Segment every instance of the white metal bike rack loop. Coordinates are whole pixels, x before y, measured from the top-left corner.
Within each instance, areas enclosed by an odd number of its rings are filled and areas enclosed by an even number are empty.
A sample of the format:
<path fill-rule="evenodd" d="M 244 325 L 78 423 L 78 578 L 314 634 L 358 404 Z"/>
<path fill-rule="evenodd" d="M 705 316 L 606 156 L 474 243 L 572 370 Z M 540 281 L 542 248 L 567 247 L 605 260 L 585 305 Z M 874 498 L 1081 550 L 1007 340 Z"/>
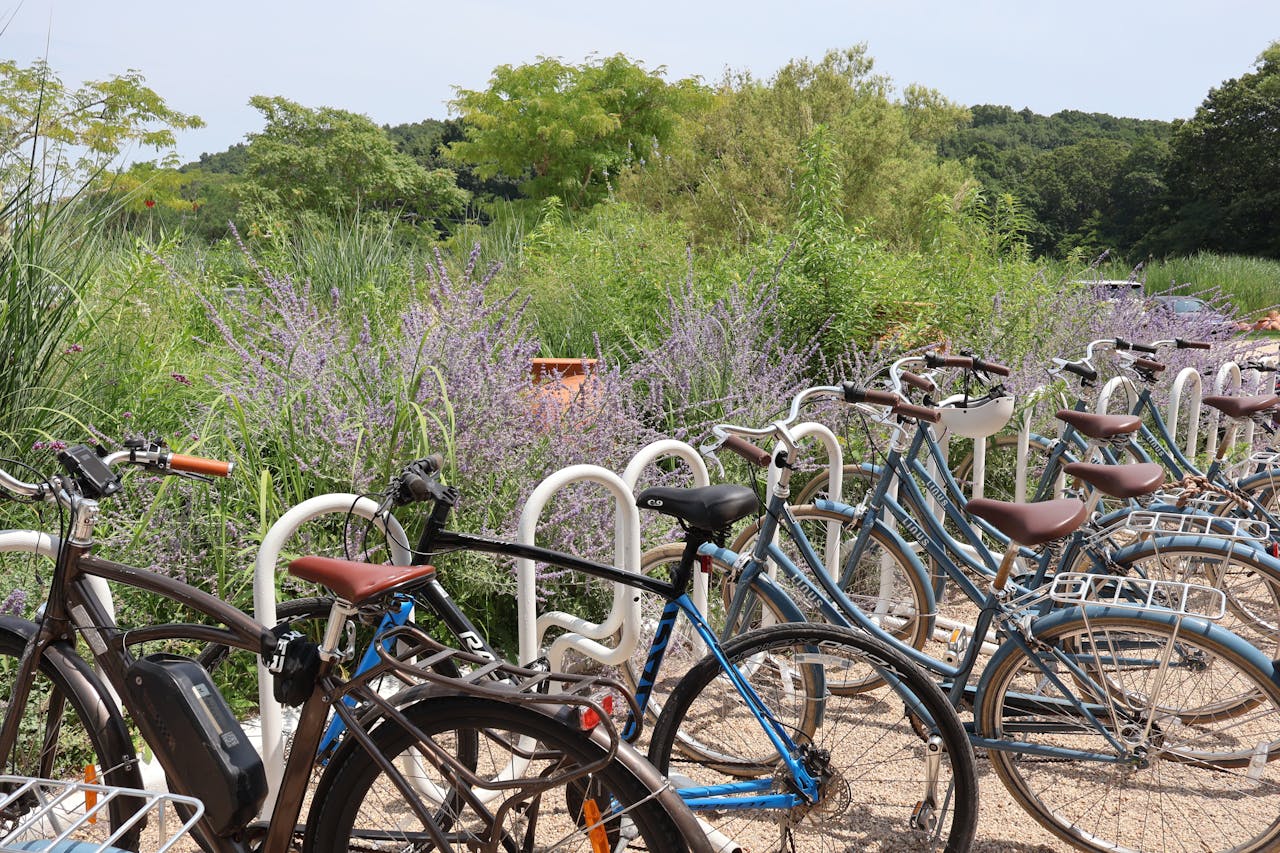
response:
<path fill-rule="evenodd" d="M 537 614 L 537 573 L 532 559 L 520 558 L 515 561 L 517 580 L 517 612 L 520 662 L 526 664 L 540 657 L 542 637 L 553 625 L 568 632 L 556 638 L 546 653 L 552 670 L 561 669 L 564 653 L 570 649 L 605 664 L 616 664 L 631 657 L 638 645 L 641 617 L 639 591 L 615 581 L 612 607 L 604 622 L 598 624 L 560 610 Z M 539 520 L 546 505 L 559 490 L 577 482 L 593 482 L 605 487 L 615 498 L 614 564 L 627 571 L 640 572 L 640 530 L 639 511 L 634 502 L 634 488 L 644 467 L 660 458 L 675 456 L 686 462 L 692 471 L 695 486 L 705 486 L 710 482 L 706 467 L 696 449 L 682 442 L 665 439 L 643 448 L 630 462 L 623 476 L 597 465 L 574 465 L 557 472 L 542 481 L 526 501 L 519 523 L 518 541 L 534 545 Z M 695 600 L 699 607 L 705 607 L 706 582 L 699 572 L 700 591 L 695 588 Z M 618 645 L 611 649 L 599 641 L 619 633 Z"/>
<path fill-rule="evenodd" d="M 1191 366 L 1180 371 L 1172 383 L 1168 407 L 1167 424 L 1171 438 L 1176 447 L 1179 427 L 1179 420 L 1184 397 L 1187 401 L 1188 413 L 1188 424 L 1183 453 L 1190 459 L 1194 458 L 1199 441 L 1200 424 L 1202 411 L 1203 379 L 1199 371 Z"/>
<path fill-rule="evenodd" d="M 285 545 L 305 523 L 326 515 L 352 515 L 371 520 L 377 529 L 385 535 L 392 564 L 407 565 L 412 561 L 406 533 L 393 516 L 376 516 L 378 504 L 369 498 L 353 494 L 337 493 L 314 497 L 294 506 L 272 525 L 264 536 L 254 563 L 254 616 L 259 623 L 269 626 L 276 625 L 276 576 L 279 557 Z M 273 810 L 283 772 L 286 741 L 283 724 L 282 706 L 274 699 L 272 679 L 263 662 L 258 660 L 258 673 L 261 740 L 261 752 L 268 782 L 268 792 L 261 814 L 264 819 L 269 818 Z"/>
<path fill-rule="evenodd" d="M 827 426 L 815 422 L 802 422 L 789 430 L 796 441 L 811 437 L 817 437 L 822 445 L 827 458 L 828 478 L 828 494 L 833 501 L 841 502 L 843 491 L 843 454 L 837 437 Z M 840 537 L 841 521 L 832 521 L 827 523 L 827 538 L 825 557 L 827 569 L 832 577 L 837 577 L 840 569 Z M 781 472 L 772 461 L 767 472 L 767 494 L 772 494 L 779 481 Z M 780 441 L 775 447 L 773 455 L 775 461 L 786 448 Z"/>

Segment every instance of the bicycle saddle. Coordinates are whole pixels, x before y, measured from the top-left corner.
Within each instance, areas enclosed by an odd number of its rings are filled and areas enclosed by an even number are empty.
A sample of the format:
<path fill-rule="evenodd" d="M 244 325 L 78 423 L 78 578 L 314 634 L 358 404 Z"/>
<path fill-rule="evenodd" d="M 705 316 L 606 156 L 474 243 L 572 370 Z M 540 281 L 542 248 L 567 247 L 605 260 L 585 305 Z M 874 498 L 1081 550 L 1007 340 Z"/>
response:
<path fill-rule="evenodd" d="M 1141 425 L 1141 419 L 1131 415 L 1119 415 L 1097 414 L 1065 409 L 1056 413 L 1055 417 L 1065 422 L 1087 437 L 1095 439 L 1105 439 L 1136 432 Z"/>
<path fill-rule="evenodd" d="M 1075 531 L 1087 519 L 1087 508 L 1084 502 L 1074 499 L 1061 499 L 1030 503 L 1016 503 L 977 498 L 969 501 L 966 508 L 970 514 L 987 521 L 1017 544 L 1033 546 L 1066 536 Z"/>
<path fill-rule="evenodd" d="M 637 494 L 636 505 L 641 509 L 649 509 L 675 517 L 696 530 L 717 531 L 727 527 L 736 521 L 754 514 L 758 510 L 759 502 L 754 491 L 746 486 L 727 484 L 694 488 L 651 487 Z"/>
<path fill-rule="evenodd" d="M 1271 395 L 1249 396 L 1236 397 L 1221 395 L 1211 395 L 1202 398 L 1202 403 L 1216 409 L 1231 418 L 1245 418 L 1274 407 L 1280 403 L 1280 397 Z"/>
<path fill-rule="evenodd" d="M 434 574 L 435 568 L 430 565 L 414 565 L 408 566 L 376 564 L 317 556 L 304 556 L 290 562 L 288 570 L 291 575 L 317 583 L 329 589 L 339 598 L 353 605 L 358 605 L 370 599 Z"/>
<path fill-rule="evenodd" d="M 1165 479 L 1165 471 L 1158 463 L 1138 463 L 1118 465 L 1076 462 L 1063 465 L 1064 472 L 1089 484 L 1104 494 L 1117 498 L 1126 499 L 1148 494 L 1161 486 Z"/>

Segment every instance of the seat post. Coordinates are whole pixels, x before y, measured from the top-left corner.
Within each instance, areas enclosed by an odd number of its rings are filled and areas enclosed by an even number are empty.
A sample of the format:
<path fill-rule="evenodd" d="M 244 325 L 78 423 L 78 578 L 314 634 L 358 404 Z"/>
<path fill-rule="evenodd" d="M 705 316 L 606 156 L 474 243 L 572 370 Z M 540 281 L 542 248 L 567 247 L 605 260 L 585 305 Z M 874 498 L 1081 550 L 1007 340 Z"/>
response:
<path fill-rule="evenodd" d="M 1006 585 L 1015 560 L 1021 547 L 1016 542 L 1011 541 L 1004 554 L 992 584 L 993 590 L 998 594 L 1003 592 Z"/>
<path fill-rule="evenodd" d="M 677 596 L 686 594 L 691 587 L 696 565 L 700 564 L 701 558 L 697 551 L 704 544 L 714 540 L 715 536 L 711 532 L 692 528 L 686 530 L 685 545 L 679 565 L 674 571 L 671 580 Z"/>

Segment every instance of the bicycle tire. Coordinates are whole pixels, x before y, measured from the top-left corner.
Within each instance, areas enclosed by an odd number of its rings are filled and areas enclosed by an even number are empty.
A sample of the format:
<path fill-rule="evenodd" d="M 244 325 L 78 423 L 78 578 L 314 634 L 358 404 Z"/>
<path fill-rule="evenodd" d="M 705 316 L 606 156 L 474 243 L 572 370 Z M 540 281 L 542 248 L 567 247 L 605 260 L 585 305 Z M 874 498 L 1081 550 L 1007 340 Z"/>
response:
<path fill-rule="evenodd" d="M 898 651 L 858 631 L 827 625 L 791 623 L 763 628 L 735 638 L 722 647 L 727 660 L 742 671 L 774 717 L 791 732 L 795 743 L 830 752 L 830 776 L 817 803 L 785 812 L 775 809 L 724 809 L 700 812 L 701 818 L 745 849 L 774 849 L 770 835 L 777 834 L 777 849 L 877 851 L 911 849 L 967 850 L 973 841 L 978 813 L 978 787 L 973 752 L 961 722 L 940 688 Z M 714 785 L 752 777 L 773 780 L 772 790 L 787 791 L 788 777 L 779 770 L 780 756 L 714 658 L 708 655 L 675 689 L 652 733 L 648 756 L 661 773 L 682 777 L 694 785 Z M 824 681 L 844 666 L 873 666 L 892 676 L 897 685 L 846 697 L 824 691 Z M 933 814 L 931 830 L 923 808 L 925 741 L 919 730 L 939 736 L 941 805 Z M 702 739 L 718 758 L 697 764 L 679 759 L 679 733 Z M 907 703 L 927 714 L 931 725 L 907 709 Z"/>
<path fill-rule="evenodd" d="M 851 572 L 847 563 L 861 520 L 853 521 L 841 514 L 806 505 L 789 507 L 791 512 L 820 557 L 825 555 L 823 544 L 829 523 L 840 524 L 838 563 L 842 590 L 860 610 L 903 645 L 922 650 L 931 636 L 935 606 L 928 576 L 915 555 L 902 547 L 902 543 L 879 526 L 872 526 L 867 547 Z M 829 622 L 819 607 L 779 571 L 774 580 L 788 597 L 800 607 L 805 618 L 812 622 Z M 748 553 L 754 546 L 760 525 L 756 522 L 742 531 L 731 548 L 737 553 Z M 777 541 L 789 558 L 804 572 L 807 565 L 785 530 L 779 530 Z M 830 685 L 833 691 L 851 693 L 874 688 L 883 683 L 877 676 L 865 680 Z M 754 614 L 745 624 L 739 619 L 738 632 L 770 623 Z M 768 606 L 771 602 L 758 595 L 749 600 Z M 774 610 L 772 622 L 783 621 Z M 733 590 L 725 589 L 726 600 Z"/>
<path fill-rule="evenodd" d="M 121 717 L 110 709 L 111 700 L 90 686 L 99 683 L 90 668 L 67 643 L 59 643 L 49 648 L 39 661 L 14 753 L 3 758 L 4 773 L 21 776 L 88 781 L 110 786 L 142 788 L 142 782 L 133 760 L 133 748 Z M 25 623 L 29 630 L 20 630 L 14 617 L 0 617 L 0 721 L 6 717 L 13 692 L 11 680 L 15 678 L 28 637 L 35 631 L 35 624 Z M 109 821 L 83 827 L 80 836 L 97 838 L 101 842 L 133 816 L 139 805 L 132 798 L 118 797 L 110 805 Z M 72 797 L 67 812 L 53 815 L 52 820 L 62 819 L 65 826 L 85 815 L 86 801 Z M 134 826 L 111 843 L 118 848 L 136 849 L 142 826 Z M 4 837 L 21 817 L 16 808 L 14 814 L 0 814 L 0 837 Z M 86 768 L 92 766 L 94 778 L 86 779 Z M 33 804 L 15 804 L 20 810 Z"/>
<path fill-rule="evenodd" d="M 1110 555 L 1117 573 L 1139 577 L 1200 583 L 1222 590 L 1226 598 L 1227 615 L 1218 624 L 1250 643 L 1274 659 L 1280 656 L 1280 561 L 1246 543 L 1235 543 L 1210 536 L 1179 536 L 1144 540 L 1122 548 Z"/>
<path fill-rule="evenodd" d="M 1037 656 L 1060 673 L 1060 663 L 1049 664 L 1054 649 L 1083 664 L 1097 688 L 1083 697 L 1103 727 L 1132 750 L 1132 760 L 1105 762 L 1071 754 L 1049 755 L 993 747 L 987 751 L 992 766 L 1006 788 L 1037 822 L 1077 850 L 1164 850 L 1167 837 L 1197 838 L 1205 852 L 1273 850 L 1280 837 L 1280 696 L 1272 663 L 1242 642 L 1201 619 L 1183 619 L 1175 633 L 1176 613 L 1124 613 L 1115 608 L 1090 607 L 1086 613 L 1075 607 L 1038 619 L 1031 628 Z M 1024 651 L 1009 644 L 991 660 L 980 684 L 976 728 L 982 737 L 1115 756 L 1115 749 L 1067 703 L 1067 696 Z M 1201 695 L 1217 702 L 1223 693 L 1258 697 L 1248 715 L 1206 713 Z M 1201 662 L 1189 667 L 1158 666 L 1159 651 L 1175 644 L 1181 656 Z M 1081 678 L 1061 679 L 1072 694 L 1083 694 Z M 1152 650 L 1144 660 L 1136 652 L 1145 646 Z"/>
<path fill-rule="evenodd" d="M 404 842 L 417 838 L 423 830 L 412 825 L 401 794 L 384 778 L 372 757 L 363 748 L 343 747 L 329 763 L 316 790 L 307 823 L 303 853 L 324 853 L 349 850 L 352 839 L 359 838 L 360 849 L 384 849 L 374 841 L 387 840 L 387 849 L 404 849 Z M 521 748 L 537 745 L 551 765 L 560 762 L 590 763 L 605 753 L 600 741 L 546 713 L 477 696 L 435 696 L 418 702 L 403 710 L 411 723 L 436 740 L 464 730 L 479 734 L 483 752 L 479 766 L 481 775 L 507 767 L 510 759 L 499 732 L 521 739 Z M 622 743 L 617 754 L 590 782 L 609 793 L 616 805 L 614 814 L 625 814 L 638 835 L 639 850 L 676 851 L 704 849 L 692 818 L 672 790 L 654 776 L 646 782 L 638 754 Z M 593 849 L 582 827 L 584 819 L 566 811 L 581 793 L 565 789 L 566 810 L 542 815 L 550 791 L 537 796 L 537 802 L 524 808 L 527 823 L 504 830 L 518 834 L 533 833 L 535 849 Z M 434 804 L 441 810 L 450 809 L 449 839 L 459 838 L 458 847 L 468 850 L 467 839 L 489 822 L 486 817 L 462 812 L 458 798 L 445 795 Z M 416 742 L 406 729 L 388 721 L 376 726 L 371 733 L 378 752 L 387 757 L 401 756 Z M 451 781 L 443 776 L 437 779 L 414 778 L 420 789 L 450 790 Z M 623 821 L 613 818 L 605 820 L 611 842 L 628 835 Z M 415 766 L 433 776 L 438 772 L 418 761 Z"/>

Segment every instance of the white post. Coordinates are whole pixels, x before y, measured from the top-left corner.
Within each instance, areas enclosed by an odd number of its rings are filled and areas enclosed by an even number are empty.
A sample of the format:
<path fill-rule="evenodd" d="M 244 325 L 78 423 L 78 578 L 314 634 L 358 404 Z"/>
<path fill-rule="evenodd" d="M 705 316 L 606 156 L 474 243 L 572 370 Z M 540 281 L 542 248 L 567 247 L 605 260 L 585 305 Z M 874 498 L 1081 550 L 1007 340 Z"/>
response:
<path fill-rule="evenodd" d="M 639 592 L 619 583 L 614 584 L 614 600 L 623 599 L 625 614 L 621 624 L 622 636 L 617 649 L 609 649 L 596 641 L 615 632 L 568 613 L 554 611 L 537 615 L 535 561 L 522 558 L 516 560 L 518 627 L 520 664 L 527 664 L 539 658 L 541 635 L 554 624 L 578 635 L 590 655 L 606 663 L 616 663 L 627 658 L 636 645 L 639 619 Z M 615 564 L 625 570 L 638 572 L 640 563 L 639 516 L 630 487 L 616 474 L 600 466 L 576 465 L 558 471 L 542 481 L 527 500 L 519 522 L 518 538 L 521 543 L 534 544 L 539 516 L 554 493 L 568 484 L 581 481 L 594 482 L 605 486 L 614 496 L 617 511 L 615 521 Z M 567 635 L 557 639 L 557 653 L 562 654 Z M 619 649 L 628 653 L 619 655 Z"/>
<path fill-rule="evenodd" d="M 374 518 L 379 504 L 369 498 L 353 494 L 339 493 L 317 496 L 294 506 L 272 525 L 265 535 L 255 559 L 253 588 L 254 594 L 255 619 L 263 625 L 272 626 L 276 623 L 276 573 L 279 556 L 285 544 L 304 523 L 325 515 L 352 515 L 372 520 L 375 527 L 386 536 L 392 563 L 406 566 L 411 560 L 405 531 L 393 517 Z M 262 741 L 261 750 L 268 783 L 268 792 L 261 815 L 266 820 L 272 814 L 284 765 L 285 736 L 283 730 L 282 708 L 274 699 L 271 676 L 260 659 L 258 668 L 260 720 Z"/>
<path fill-rule="evenodd" d="M 835 434 L 825 425 L 814 422 L 803 422 L 789 430 L 796 441 L 815 436 L 823 446 L 827 458 L 828 476 L 828 494 L 831 500 L 840 502 L 843 491 L 843 458 L 841 446 Z M 833 577 L 838 577 L 840 553 L 840 522 L 832 521 L 827 523 L 827 541 L 825 551 L 825 560 L 828 571 Z M 767 475 L 767 493 L 771 496 L 780 479 L 780 472 L 771 461 Z M 786 449 L 780 441 L 773 451 L 773 459 L 777 459 L 779 453 Z"/>
<path fill-rule="evenodd" d="M 1196 368 L 1188 367 L 1181 370 L 1172 383 L 1167 418 L 1171 438 L 1176 447 L 1179 425 L 1180 409 L 1184 395 L 1187 396 L 1189 417 L 1188 429 L 1184 445 L 1184 452 L 1188 459 L 1194 460 L 1199 439 L 1203 380 Z"/>
<path fill-rule="evenodd" d="M 664 439 L 652 443 L 641 449 L 632 459 L 622 474 L 622 478 L 634 494 L 641 475 L 645 467 L 661 458 L 678 457 L 690 468 L 693 487 L 704 487 L 710 484 L 710 478 L 704 459 L 697 449 L 685 442 L 672 439 Z M 707 613 L 708 579 L 706 574 L 698 572 L 693 581 L 692 600 L 700 612 Z M 619 621 L 622 617 L 620 597 L 616 595 L 610 620 L 617 611 Z M 611 630 L 616 630 L 617 624 Z"/>
<path fill-rule="evenodd" d="M 1215 375 L 1214 390 L 1215 395 L 1227 395 L 1240 392 L 1242 384 L 1242 375 L 1239 365 L 1234 361 L 1229 361 L 1221 366 Z M 1208 434 L 1206 441 L 1206 454 L 1211 459 L 1215 456 L 1219 445 L 1218 429 L 1223 415 L 1217 409 L 1213 409 L 1209 415 Z M 1230 439 L 1229 435 L 1223 437 Z"/>

